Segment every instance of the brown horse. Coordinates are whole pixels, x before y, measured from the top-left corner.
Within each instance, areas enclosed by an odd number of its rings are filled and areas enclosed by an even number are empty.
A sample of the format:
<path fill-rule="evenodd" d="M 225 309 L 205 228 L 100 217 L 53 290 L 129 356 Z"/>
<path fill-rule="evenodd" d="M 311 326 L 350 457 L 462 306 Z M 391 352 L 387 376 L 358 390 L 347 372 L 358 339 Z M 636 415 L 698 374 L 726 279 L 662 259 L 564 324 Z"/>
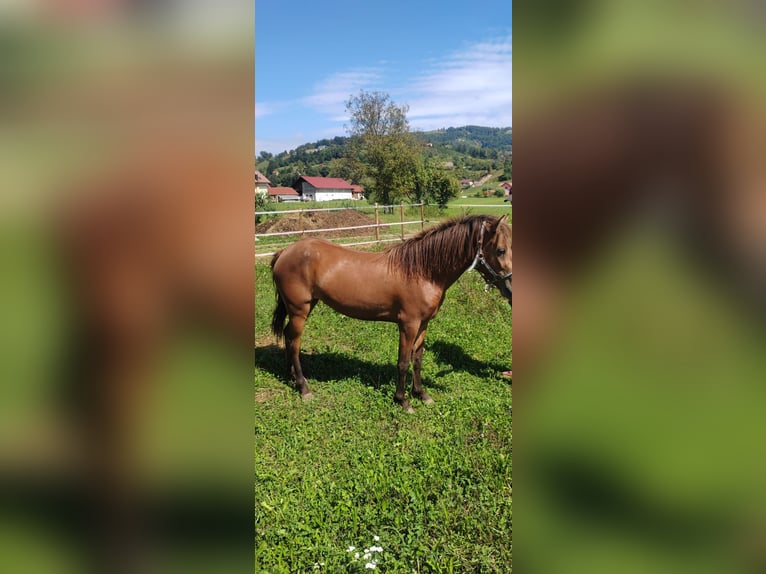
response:
<path fill-rule="evenodd" d="M 414 412 L 405 394 L 405 383 L 411 360 L 413 364 L 412 395 L 428 403 L 434 402 L 422 387 L 421 368 L 424 341 L 429 322 L 439 311 L 447 290 L 464 272 L 476 268 L 488 283 L 495 285 L 511 303 L 511 286 L 512 264 L 511 231 L 504 216 L 475 215 L 451 220 L 379 253 L 362 252 L 339 246 L 322 239 L 304 239 L 275 254 L 271 263 L 274 283 L 277 291 L 277 303 L 273 314 L 272 331 L 279 338 L 284 337 L 288 370 L 303 398 L 312 397 L 299 361 L 300 341 L 306 320 L 317 302 L 321 300 L 338 312 L 357 319 L 398 323 L 400 333 L 397 386 L 394 399 L 406 412 Z"/>

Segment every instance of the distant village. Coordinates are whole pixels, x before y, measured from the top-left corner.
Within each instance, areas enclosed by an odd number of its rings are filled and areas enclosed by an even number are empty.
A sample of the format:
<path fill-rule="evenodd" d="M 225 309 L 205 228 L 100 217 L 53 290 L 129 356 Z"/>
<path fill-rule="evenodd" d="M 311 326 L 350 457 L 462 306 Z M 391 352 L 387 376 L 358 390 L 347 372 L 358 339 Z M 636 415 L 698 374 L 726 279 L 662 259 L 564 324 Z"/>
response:
<path fill-rule="evenodd" d="M 352 184 L 340 178 L 305 176 L 301 176 L 292 187 L 273 186 L 268 178 L 259 171 L 255 170 L 255 193 L 267 198 L 272 202 L 326 201 L 337 200 L 354 200 L 365 199 L 364 191 L 361 186 Z M 512 201 L 512 182 L 506 181 L 499 186 L 504 192 L 506 201 Z M 460 183 L 463 190 L 483 184 L 482 180 L 476 181 L 464 179 Z"/>
<path fill-rule="evenodd" d="M 273 202 L 304 201 L 358 200 L 364 198 L 364 193 L 361 186 L 351 184 L 340 178 L 323 177 L 301 176 L 292 187 L 286 187 L 272 186 L 270 180 L 263 175 L 260 171 L 256 170 L 255 175 L 255 193 L 266 197 Z"/>

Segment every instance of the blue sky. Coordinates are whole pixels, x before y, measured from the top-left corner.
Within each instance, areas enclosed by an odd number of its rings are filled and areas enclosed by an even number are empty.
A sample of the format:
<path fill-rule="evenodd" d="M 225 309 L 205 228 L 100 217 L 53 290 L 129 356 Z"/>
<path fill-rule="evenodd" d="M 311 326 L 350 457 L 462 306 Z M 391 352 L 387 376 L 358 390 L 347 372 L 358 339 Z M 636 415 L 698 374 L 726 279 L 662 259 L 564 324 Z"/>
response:
<path fill-rule="evenodd" d="M 344 102 L 361 90 L 387 92 L 395 103 L 410 105 L 408 116 L 412 130 L 426 130 L 472 124 L 495 127 L 512 126 L 512 4 L 510 0 L 480 0 L 462 3 L 403 1 L 373 2 L 361 0 L 346 0 L 326 2 L 258 0 L 255 9 L 256 150 L 276 153 L 324 138 L 347 135 Z"/>

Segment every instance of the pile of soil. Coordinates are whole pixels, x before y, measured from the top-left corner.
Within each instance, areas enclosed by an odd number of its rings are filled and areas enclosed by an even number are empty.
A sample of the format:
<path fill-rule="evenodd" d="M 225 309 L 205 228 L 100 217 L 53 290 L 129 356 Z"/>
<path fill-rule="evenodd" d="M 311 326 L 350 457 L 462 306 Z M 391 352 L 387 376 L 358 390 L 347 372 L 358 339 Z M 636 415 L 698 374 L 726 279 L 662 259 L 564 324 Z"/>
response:
<path fill-rule="evenodd" d="M 303 230 L 318 229 L 326 229 L 364 225 L 370 225 L 375 223 L 375 218 L 352 209 L 345 209 L 341 211 L 297 213 L 291 213 L 261 222 L 255 227 L 256 234 L 293 231 L 301 231 L 301 217 Z M 307 234 L 306 237 L 322 237 L 329 238 L 363 236 L 374 237 L 374 228 L 358 229 L 344 230 Z"/>

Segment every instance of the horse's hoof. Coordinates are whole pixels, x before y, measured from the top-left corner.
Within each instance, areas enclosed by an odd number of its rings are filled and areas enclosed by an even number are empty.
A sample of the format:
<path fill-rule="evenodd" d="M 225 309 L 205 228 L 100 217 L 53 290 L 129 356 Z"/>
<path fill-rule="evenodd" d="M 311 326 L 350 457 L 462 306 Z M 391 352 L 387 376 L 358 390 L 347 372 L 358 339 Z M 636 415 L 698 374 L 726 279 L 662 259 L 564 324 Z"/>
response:
<path fill-rule="evenodd" d="M 405 412 L 409 414 L 414 414 L 415 412 L 414 408 L 410 405 L 409 404 L 407 405 L 402 407 L 404 411 Z"/>
<path fill-rule="evenodd" d="M 301 399 L 304 401 L 309 401 L 313 399 L 314 397 L 313 393 L 312 392 L 308 392 L 306 393 L 301 395 Z"/>
<path fill-rule="evenodd" d="M 421 400 L 425 404 L 433 404 L 435 401 L 429 396 L 427 396 Z"/>

